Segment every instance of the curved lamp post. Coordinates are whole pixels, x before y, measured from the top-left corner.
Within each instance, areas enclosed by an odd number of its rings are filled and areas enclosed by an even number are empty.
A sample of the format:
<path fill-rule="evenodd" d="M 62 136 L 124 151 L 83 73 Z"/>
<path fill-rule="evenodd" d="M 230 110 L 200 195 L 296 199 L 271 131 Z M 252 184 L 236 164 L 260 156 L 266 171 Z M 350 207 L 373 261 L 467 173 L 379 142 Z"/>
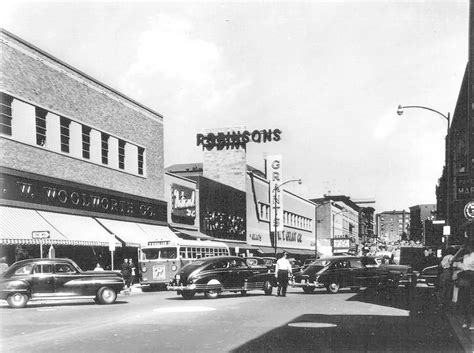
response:
<path fill-rule="evenodd" d="M 399 105 L 397 110 L 397 114 L 401 116 L 404 112 L 404 109 L 414 108 L 427 110 L 435 113 L 443 118 L 447 121 L 446 151 L 445 156 L 445 161 L 447 172 L 446 179 L 446 225 L 449 225 L 450 213 L 451 191 L 451 170 L 450 166 L 451 164 L 449 155 L 450 153 L 450 115 L 449 111 L 446 115 L 434 109 L 428 107 L 415 105 L 405 106 Z M 447 248 L 449 244 L 449 236 L 447 236 L 446 243 Z"/>
<path fill-rule="evenodd" d="M 300 179 L 292 179 L 284 182 L 280 184 L 275 184 L 273 191 L 274 203 L 274 217 L 273 221 L 274 225 L 274 252 L 276 258 L 277 252 L 277 202 L 277 191 L 284 185 L 293 182 L 298 182 L 298 184 L 302 184 L 302 180 Z"/>

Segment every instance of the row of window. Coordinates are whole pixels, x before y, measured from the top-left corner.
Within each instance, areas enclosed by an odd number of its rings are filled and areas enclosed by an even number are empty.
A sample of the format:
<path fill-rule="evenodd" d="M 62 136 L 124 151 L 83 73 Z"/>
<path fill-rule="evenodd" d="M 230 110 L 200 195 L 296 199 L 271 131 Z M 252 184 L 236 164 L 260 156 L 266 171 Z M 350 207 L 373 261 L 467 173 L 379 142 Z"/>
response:
<path fill-rule="evenodd" d="M 284 210 L 283 217 L 283 224 L 287 226 L 298 228 L 306 230 L 312 230 L 312 219 L 298 215 Z M 260 219 L 268 221 L 270 220 L 270 205 L 259 202 L 259 211 Z"/>
<path fill-rule="evenodd" d="M 67 154 L 71 154 L 72 147 L 80 147 L 81 151 L 80 156 L 76 155 L 74 157 L 81 157 L 86 160 L 92 161 L 91 150 L 97 150 L 99 157 L 96 163 L 126 171 L 140 175 L 144 175 L 144 160 L 145 149 L 141 147 L 92 128 L 86 125 L 78 123 L 64 116 L 59 116 L 59 146 L 56 148 L 63 153 Z M 29 128 L 27 118 L 29 114 L 25 114 L 25 111 L 29 112 L 30 108 L 34 108 L 34 120 L 35 142 L 27 141 L 42 147 L 55 150 L 53 141 L 48 145 L 48 140 L 56 133 L 50 129 L 55 130 L 53 121 L 58 116 L 40 107 L 32 106 L 5 93 L 0 92 L 0 134 L 14 138 L 19 137 L 24 137 Z M 110 146 L 111 148 L 111 139 L 117 140 L 117 156 L 116 154 L 117 165 L 111 165 Z M 77 124 L 80 129 L 80 137 L 73 140 L 71 134 L 71 127 L 72 123 Z M 91 134 L 100 135 L 100 142 L 98 138 L 93 141 L 91 138 Z M 132 148 L 127 151 L 128 144 Z M 132 164 L 128 169 L 127 163 Z M 15 106 L 18 110 L 18 113 L 15 112 Z M 132 157 L 131 153 L 136 154 Z M 47 125 L 49 121 L 51 125 Z"/>

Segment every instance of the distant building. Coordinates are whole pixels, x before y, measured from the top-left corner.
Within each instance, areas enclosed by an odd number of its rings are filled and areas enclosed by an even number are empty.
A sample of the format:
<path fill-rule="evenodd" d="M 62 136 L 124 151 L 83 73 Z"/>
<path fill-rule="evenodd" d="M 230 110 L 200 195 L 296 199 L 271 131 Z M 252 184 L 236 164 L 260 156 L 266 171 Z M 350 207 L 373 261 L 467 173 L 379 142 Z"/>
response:
<path fill-rule="evenodd" d="M 357 249 L 360 243 L 359 234 L 359 211 L 360 207 L 347 196 L 343 195 L 326 195 L 322 198 L 318 198 L 309 200 L 316 204 L 316 234 L 318 251 L 326 255 L 331 255 Z"/>
<path fill-rule="evenodd" d="M 377 236 L 378 240 L 387 243 L 393 243 L 409 239 L 410 233 L 409 234 L 410 226 L 410 214 L 404 210 L 400 211 L 392 210 L 394 211 L 387 211 L 380 213 L 376 215 L 376 222 Z"/>
<path fill-rule="evenodd" d="M 436 204 L 422 204 L 410 207 L 410 240 L 419 241 L 425 243 L 426 236 L 425 221 L 433 219 L 436 212 Z"/>

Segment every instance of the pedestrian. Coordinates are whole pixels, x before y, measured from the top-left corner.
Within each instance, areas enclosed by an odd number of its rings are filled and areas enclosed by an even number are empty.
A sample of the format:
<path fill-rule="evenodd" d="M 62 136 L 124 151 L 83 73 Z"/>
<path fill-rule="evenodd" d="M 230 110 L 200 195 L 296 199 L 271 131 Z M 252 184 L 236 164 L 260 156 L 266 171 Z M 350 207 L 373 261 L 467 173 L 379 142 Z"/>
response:
<path fill-rule="evenodd" d="M 291 264 L 287 258 L 288 254 L 287 252 L 283 252 L 281 258 L 277 261 L 275 271 L 275 277 L 277 278 L 278 286 L 277 292 L 277 296 L 286 296 L 286 294 L 289 278 L 292 273 L 292 269 Z"/>
<path fill-rule="evenodd" d="M 124 258 L 124 260 L 122 264 L 121 265 L 121 273 L 123 277 L 125 284 L 125 289 L 129 288 L 130 282 L 129 283 L 130 279 L 131 272 L 130 265 L 127 258 Z"/>
<path fill-rule="evenodd" d="M 439 279 L 438 293 L 440 305 L 446 307 L 452 299 L 453 287 L 453 264 L 455 249 L 451 247 L 446 250 L 445 255 L 442 260 L 440 264 L 441 269 L 441 273 Z"/>
<path fill-rule="evenodd" d="M 129 286 L 134 284 L 136 273 L 136 268 L 134 263 L 132 259 L 132 258 L 129 259 L 130 271 L 130 275 Z"/>
<path fill-rule="evenodd" d="M 8 268 L 9 267 L 6 261 L 6 256 L 5 258 L 4 256 L 0 258 L 0 274 L 6 271 Z"/>
<path fill-rule="evenodd" d="M 459 289 L 458 300 L 458 304 L 460 309 L 463 316 L 463 323 L 462 327 L 469 329 L 474 330 L 474 327 L 471 327 L 472 320 L 471 315 L 471 292 L 472 284 L 474 277 L 474 253 L 470 247 L 466 247 L 466 252 L 462 259 L 462 262 L 454 262 L 453 266 L 461 270 L 462 271 L 458 273 L 456 281 L 456 285 Z"/>

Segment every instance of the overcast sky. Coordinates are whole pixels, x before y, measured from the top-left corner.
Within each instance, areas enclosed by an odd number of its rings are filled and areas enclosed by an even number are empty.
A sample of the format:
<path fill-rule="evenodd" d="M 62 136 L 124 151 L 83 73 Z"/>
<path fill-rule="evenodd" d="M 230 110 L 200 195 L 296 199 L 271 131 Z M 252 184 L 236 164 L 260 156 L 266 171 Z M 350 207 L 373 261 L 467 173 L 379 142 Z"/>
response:
<path fill-rule="evenodd" d="M 396 113 L 397 104 L 429 106 L 446 114 L 454 110 L 468 57 L 468 0 L 424 1 L 306 1 L 278 2 L 274 1 L 206 2 L 65 2 L 61 3 L 3 2 L 0 17 L 0 26 L 65 62 L 164 115 L 165 166 L 178 163 L 202 162 L 202 149 L 196 146 L 196 134 L 209 128 L 242 127 L 248 129 L 282 129 L 282 141 L 263 144 L 248 144 L 247 160 L 250 165 L 263 169 L 263 155 L 282 154 L 284 179 L 302 178 L 303 185 L 289 184 L 287 189 L 308 198 L 320 197 L 324 194 L 345 194 L 353 199 L 374 198 L 376 211 L 401 210 L 417 204 L 436 203 L 435 188 L 444 163 L 445 120 L 433 113 L 417 109 L 408 110 L 400 118 Z"/>

